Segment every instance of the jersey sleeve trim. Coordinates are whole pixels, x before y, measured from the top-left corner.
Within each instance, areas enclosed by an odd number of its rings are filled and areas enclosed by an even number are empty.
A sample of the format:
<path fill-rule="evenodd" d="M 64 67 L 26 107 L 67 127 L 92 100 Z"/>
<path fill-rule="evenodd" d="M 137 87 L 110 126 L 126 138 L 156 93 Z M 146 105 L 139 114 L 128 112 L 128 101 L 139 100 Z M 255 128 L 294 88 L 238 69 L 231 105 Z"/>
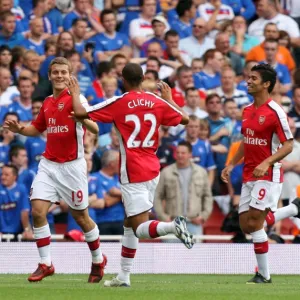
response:
<path fill-rule="evenodd" d="M 112 104 L 118 100 L 122 99 L 124 96 L 128 94 L 129 93 L 124 93 L 124 94 L 120 96 L 116 96 L 106 100 L 106 101 L 100 103 L 93 106 L 85 107 L 86 111 L 89 113 L 95 111 L 100 110 Z"/>
<path fill-rule="evenodd" d="M 153 96 L 157 99 L 164 102 L 165 103 L 170 106 L 173 110 L 177 112 L 181 115 L 182 115 L 182 112 L 172 105 L 167 101 L 160 97 L 150 92 L 148 92 L 146 91 L 145 93 Z"/>
<path fill-rule="evenodd" d="M 286 140 L 293 139 L 293 136 L 290 130 L 287 120 L 287 116 L 283 109 L 274 101 L 270 101 L 268 104 L 270 108 L 274 111 L 278 119 L 278 121 L 285 136 Z"/>

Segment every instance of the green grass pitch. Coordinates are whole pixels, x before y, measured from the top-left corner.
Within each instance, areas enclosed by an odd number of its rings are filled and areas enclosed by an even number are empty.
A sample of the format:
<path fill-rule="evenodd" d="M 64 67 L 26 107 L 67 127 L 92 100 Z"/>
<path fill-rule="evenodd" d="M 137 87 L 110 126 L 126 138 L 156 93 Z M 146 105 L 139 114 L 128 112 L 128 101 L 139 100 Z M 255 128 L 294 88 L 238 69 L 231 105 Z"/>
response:
<path fill-rule="evenodd" d="M 293 300 L 300 299 L 300 276 L 272 276 L 273 284 L 253 285 L 246 285 L 245 281 L 249 279 L 252 275 L 158 275 L 154 274 L 150 275 L 132 275 L 131 280 L 131 288 L 103 288 L 103 281 L 99 284 L 87 284 L 88 275 L 79 275 L 75 274 L 63 275 L 58 274 L 47 278 L 42 282 L 38 283 L 27 283 L 27 275 L 13 275 L 0 275 L 0 300 L 12 299 L 16 300 L 23 299 L 37 300 L 48 299 L 63 300 L 71 299 L 96 300 L 109 299 L 131 299 L 144 300 L 151 299 L 158 300 L 173 299 L 236 300 L 250 299 L 254 300 L 267 299 Z M 110 275 L 106 275 L 104 280 L 113 277 Z"/>

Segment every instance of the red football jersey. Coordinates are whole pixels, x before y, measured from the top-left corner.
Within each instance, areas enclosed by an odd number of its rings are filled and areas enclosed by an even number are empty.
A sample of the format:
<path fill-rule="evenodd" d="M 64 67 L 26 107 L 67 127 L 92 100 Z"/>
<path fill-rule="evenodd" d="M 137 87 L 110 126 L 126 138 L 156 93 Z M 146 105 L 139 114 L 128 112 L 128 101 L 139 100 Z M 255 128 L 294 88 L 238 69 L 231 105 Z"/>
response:
<path fill-rule="evenodd" d="M 74 160 L 84 156 L 83 138 L 84 134 L 84 129 L 81 123 L 77 123 L 69 117 L 71 112 L 73 111 L 72 100 L 68 90 L 66 89 L 60 94 L 58 98 L 54 98 L 53 95 L 47 97 L 44 101 L 37 118 L 32 124 L 41 133 L 47 130 L 47 140 L 45 152 L 43 154 L 44 157 L 54 162 L 62 163 Z M 84 106 L 88 106 L 87 101 L 84 96 L 80 95 L 81 102 Z"/>
<path fill-rule="evenodd" d="M 119 97 L 114 97 L 94 106 L 86 108 L 92 120 L 107 123 L 113 122 L 118 134 L 120 143 L 120 180 L 122 184 L 148 181 L 158 176 L 160 168 L 160 164 L 156 154 L 158 146 L 158 129 L 160 125 L 171 126 L 176 126 L 182 121 L 182 113 L 171 105 L 166 101 L 151 93 L 147 92 L 133 92 L 126 93 Z"/>
<path fill-rule="evenodd" d="M 244 137 L 244 160 L 245 164 L 243 172 L 243 182 L 261 180 L 265 180 L 275 182 L 283 182 L 283 172 L 281 167 L 281 163 L 276 163 L 270 167 L 265 176 L 258 179 L 251 174 L 257 166 L 263 161 L 275 153 L 284 141 L 294 138 L 289 127 L 286 114 L 280 106 L 270 98 L 268 101 L 258 108 L 257 108 L 252 104 L 246 107 L 243 112 L 242 128 L 241 130 Z"/>

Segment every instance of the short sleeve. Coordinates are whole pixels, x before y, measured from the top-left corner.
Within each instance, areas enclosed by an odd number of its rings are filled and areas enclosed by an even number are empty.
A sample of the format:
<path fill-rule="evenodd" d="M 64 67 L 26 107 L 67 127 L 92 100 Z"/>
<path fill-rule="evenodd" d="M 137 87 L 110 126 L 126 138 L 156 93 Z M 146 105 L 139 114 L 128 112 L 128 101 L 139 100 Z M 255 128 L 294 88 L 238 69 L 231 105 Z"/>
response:
<path fill-rule="evenodd" d="M 94 105 L 95 106 L 85 107 L 85 108 L 88 113 L 89 117 L 94 121 L 99 121 L 105 123 L 110 123 L 114 121 L 114 115 L 116 111 L 115 102 L 119 97 L 114 97 L 98 104 Z"/>
<path fill-rule="evenodd" d="M 276 129 L 276 133 L 281 143 L 283 143 L 288 140 L 291 139 L 293 139 L 293 136 L 289 127 L 287 117 L 283 111 L 282 114 L 277 115 Z"/>
<path fill-rule="evenodd" d="M 21 211 L 26 210 L 30 210 L 30 205 L 29 201 L 28 194 L 24 185 L 22 184 L 18 186 L 20 187 L 19 188 L 21 196 L 19 197 L 21 197 L 20 201 L 21 207 Z"/>
<path fill-rule="evenodd" d="M 291 79 L 290 74 L 288 68 L 284 65 L 282 65 L 282 74 L 283 72 L 282 80 L 282 84 L 289 84 L 291 83 Z"/>
<path fill-rule="evenodd" d="M 206 166 L 207 170 L 211 170 L 216 168 L 215 162 L 214 160 L 213 153 L 211 147 L 212 146 L 208 143 L 206 146 L 207 150 L 207 159 Z"/>
<path fill-rule="evenodd" d="M 137 18 L 136 20 L 132 20 L 129 25 L 129 36 L 132 40 L 133 39 L 137 37 L 140 36 L 140 27 L 138 23 L 137 22 Z"/>
<path fill-rule="evenodd" d="M 163 108 L 161 125 L 168 126 L 175 126 L 179 125 L 182 120 L 182 113 L 178 109 L 171 105 L 169 103 L 162 99 L 162 106 Z"/>
<path fill-rule="evenodd" d="M 47 128 L 47 126 L 44 111 L 45 107 L 44 109 L 45 100 L 43 104 L 41 107 L 38 115 L 36 119 L 36 120 L 33 121 L 32 124 L 40 133 L 44 132 Z"/>

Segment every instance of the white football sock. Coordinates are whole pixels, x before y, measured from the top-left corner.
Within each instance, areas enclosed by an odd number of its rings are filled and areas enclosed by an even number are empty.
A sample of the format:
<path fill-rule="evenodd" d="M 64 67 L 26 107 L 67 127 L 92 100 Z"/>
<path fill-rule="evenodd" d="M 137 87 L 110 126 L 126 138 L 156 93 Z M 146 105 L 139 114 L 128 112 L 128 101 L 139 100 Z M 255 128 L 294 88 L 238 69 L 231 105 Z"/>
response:
<path fill-rule="evenodd" d="M 290 217 L 296 216 L 298 213 L 298 209 L 296 205 L 292 203 L 287 206 L 280 208 L 274 213 L 275 221 L 276 222 L 277 222 L 283 219 Z"/>
<path fill-rule="evenodd" d="M 122 238 L 122 242 L 121 263 L 121 270 L 118 275 L 117 277 L 118 279 L 127 283 L 130 284 L 130 274 L 132 267 L 137 247 L 138 247 L 138 239 L 134 234 L 132 228 L 130 228 L 124 227 L 124 234 Z"/>
<path fill-rule="evenodd" d="M 136 231 L 136 236 L 139 238 L 154 238 L 172 233 L 175 234 L 176 232 L 175 226 L 174 222 L 166 222 L 152 221 L 148 221 L 139 225 Z"/>
<path fill-rule="evenodd" d="M 84 233 L 85 239 L 90 249 L 90 250 L 92 257 L 92 262 L 95 263 L 102 263 L 103 261 L 103 257 L 102 252 L 100 246 L 99 230 L 96 224 L 94 228 L 94 229 L 86 233 Z"/>
<path fill-rule="evenodd" d="M 257 261 L 259 273 L 268 280 L 270 277 L 268 262 L 268 238 L 266 233 L 264 229 L 262 229 L 255 232 L 251 233 L 252 239 L 253 239 L 254 249 Z"/>
<path fill-rule="evenodd" d="M 50 245 L 51 234 L 49 226 L 49 224 L 45 224 L 47 225 L 37 228 L 33 227 L 33 232 L 35 240 L 37 245 L 40 258 L 40 263 L 45 264 L 48 266 L 51 266 L 51 262 Z"/>

